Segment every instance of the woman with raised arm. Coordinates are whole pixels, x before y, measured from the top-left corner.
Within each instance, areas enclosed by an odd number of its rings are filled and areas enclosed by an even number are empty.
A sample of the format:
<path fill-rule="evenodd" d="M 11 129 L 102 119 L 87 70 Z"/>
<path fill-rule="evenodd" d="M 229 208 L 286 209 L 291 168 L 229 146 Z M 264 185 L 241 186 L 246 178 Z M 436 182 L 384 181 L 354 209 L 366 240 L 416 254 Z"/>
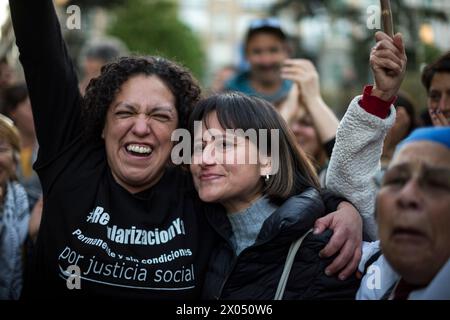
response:
<path fill-rule="evenodd" d="M 377 46 L 372 50 L 370 60 L 376 85 L 366 87 L 362 96 L 357 97 L 353 100 L 340 124 L 337 134 L 336 143 L 330 163 L 327 175 L 327 187 L 332 191 L 347 197 L 358 209 L 363 217 L 364 223 L 365 240 L 375 240 L 377 236 L 377 229 L 374 216 L 377 187 L 374 181 L 380 171 L 380 159 L 383 149 L 383 145 L 387 132 L 395 122 L 396 112 L 393 103 L 404 77 L 406 68 L 406 56 L 402 37 L 398 33 L 393 39 L 381 32 L 376 33 Z M 392 70 L 388 74 L 387 70 Z"/>
<path fill-rule="evenodd" d="M 105 67 L 101 75 L 90 83 L 84 99 L 80 96 L 77 77 L 63 41 L 52 1 L 10 1 L 13 24 L 29 91 L 40 148 L 35 166 L 41 180 L 44 194 L 44 209 L 33 263 L 25 283 L 25 298 L 89 295 L 155 299 L 193 299 L 198 297 L 212 246 L 215 238 L 203 216 L 204 206 L 197 201 L 190 176 L 178 168 L 167 167 L 172 145 L 170 138 L 172 131 L 184 125 L 188 111 L 200 96 L 200 89 L 188 71 L 165 59 L 149 57 L 126 57 Z M 71 271 L 80 278 L 71 277 Z"/>

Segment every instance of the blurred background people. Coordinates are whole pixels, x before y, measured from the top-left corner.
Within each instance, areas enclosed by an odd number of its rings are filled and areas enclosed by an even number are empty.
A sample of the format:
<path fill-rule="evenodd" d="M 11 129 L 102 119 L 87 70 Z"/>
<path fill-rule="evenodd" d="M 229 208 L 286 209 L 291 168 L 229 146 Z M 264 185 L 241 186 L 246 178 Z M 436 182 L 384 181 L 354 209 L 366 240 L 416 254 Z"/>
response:
<path fill-rule="evenodd" d="M 296 140 L 313 162 L 320 177 L 321 185 L 325 184 L 325 175 L 327 163 L 333 148 L 335 135 L 339 121 L 333 112 L 325 103 L 320 92 L 319 76 L 312 62 L 304 59 L 289 59 L 291 51 L 288 44 L 287 37 L 278 20 L 273 18 L 254 20 L 249 27 L 245 39 L 245 52 L 250 70 L 239 73 L 227 83 L 226 89 L 257 96 L 275 105 L 285 120 L 290 126 L 295 135 Z"/>
<path fill-rule="evenodd" d="M 16 175 L 16 168 L 19 164 L 20 144 L 20 138 L 18 130 L 13 124 L 12 120 L 0 114 L 0 300 L 18 299 L 22 290 L 23 271 L 24 243 L 28 232 L 29 212 L 29 207 L 26 193 L 22 186 L 17 182 Z"/>
<path fill-rule="evenodd" d="M 238 91 L 253 96 L 257 96 L 276 105 L 286 98 L 293 82 L 281 78 L 281 68 L 284 62 L 289 56 L 289 49 L 286 35 L 281 28 L 280 22 L 274 18 L 266 18 L 252 21 L 248 29 L 244 42 L 245 57 L 249 65 L 249 70 L 244 71 L 239 73 L 235 76 L 226 84 L 225 89 L 229 91 Z"/>
<path fill-rule="evenodd" d="M 323 100 L 320 89 L 319 76 L 312 62 L 304 59 L 291 59 L 284 62 L 281 75 L 283 79 L 291 80 L 294 84 L 291 89 L 288 97 L 279 105 L 278 110 L 290 126 L 296 138 L 298 145 L 303 149 L 313 162 L 319 175 L 321 185 L 325 186 L 326 168 L 334 146 L 336 131 L 339 125 L 339 121 L 334 113 Z"/>
<path fill-rule="evenodd" d="M 14 73 L 12 69 L 5 58 L 1 58 L 3 59 L 0 59 L 0 89 L 10 86 L 14 81 L 15 77 L 14 78 Z"/>
<path fill-rule="evenodd" d="M 434 126 L 450 126 L 450 52 L 448 52 L 427 66 L 422 73 L 422 82 L 427 91 L 427 104 L 430 117 Z"/>
<path fill-rule="evenodd" d="M 236 67 L 230 64 L 231 65 L 226 65 L 218 69 L 214 74 L 209 90 L 211 94 L 220 93 L 224 91 L 226 86 L 226 83 L 235 75 L 237 71 Z"/>
<path fill-rule="evenodd" d="M 8 62 L 6 58 L 0 58 L 0 112 L 4 104 L 4 93 L 5 89 L 9 87 L 13 84 L 15 80 L 15 76 L 14 72 Z"/>
<path fill-rule="evenodd" d="M 96 39 L 88 42 L 82 50 L 81 55 L 81 63 L 82 77 L 79 85 L 82 95 L 84 95 L 87 86 L 90 80 L 99 76 L 102 67 L 106 64 L 113 61 L 118 58 L 127 54 L 128 51 L 125 45 L 117 39 L 113 38 L 107 38 L 103 39 Z"/>
<path fill-rule="evenodd" d="M 20 182 L 24 187 L 27 193 L 31 211 L 42 194 L 42 191 L 39 179 L 32 167 L 37 157 L 38 147 L 31 106 L 26 83 L 19 83 L 5 89 L 4 94 L 4 104 L 1 112 L 13 120 L 16 127 L 18 128 L 21 140 L 20 157 L 20 162 L 17 168 L 17 176 Z"/>

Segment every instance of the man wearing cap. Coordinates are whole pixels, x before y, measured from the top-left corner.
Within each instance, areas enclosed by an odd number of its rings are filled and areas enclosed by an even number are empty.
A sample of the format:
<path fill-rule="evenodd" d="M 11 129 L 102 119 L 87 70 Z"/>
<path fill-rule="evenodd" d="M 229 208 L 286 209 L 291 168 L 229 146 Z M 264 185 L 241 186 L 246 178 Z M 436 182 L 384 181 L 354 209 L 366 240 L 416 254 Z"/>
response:
<path fill-rule="evenodd" d="M 270 102 L 276 107 L 280 114 L 290 126 L 298 144 L 316 164 L 317 171 L 323 183 L 327 164 L 333 148 L 335 135 L 339 122 L 336 116 L 323 99 L 320 90 L 319 75 L 313 63 L 306 59 L 290 59 L 287 38 L 280 25 L 279 21 L 274 18 L 254 20 L 250 25 L 245 38 L 245 54 L 250 66 L 250 70 L 239 73 L 225 85 L 225 90 L 232 91 L 238 91 L 253 96 L 257 96 Z"/>
<path fill-rule="evenodd" d="M 275 104 L 279 103 L 286 98 L 292 85 L 291 81 L 281 78 L 281 68 L 284 62 L 289 56 L 289 52 L 286 35 L 284 33 L 278 20 L 274 18 L 266 18 L 253 21 L 250 25 L 245 38 L 244 48 L 246 57 L 250 66 L 250 70 L 239 73 L 226 84 L 225 89 L 231 91 L 238 91 L 250 95 L 257 96 Z"/>

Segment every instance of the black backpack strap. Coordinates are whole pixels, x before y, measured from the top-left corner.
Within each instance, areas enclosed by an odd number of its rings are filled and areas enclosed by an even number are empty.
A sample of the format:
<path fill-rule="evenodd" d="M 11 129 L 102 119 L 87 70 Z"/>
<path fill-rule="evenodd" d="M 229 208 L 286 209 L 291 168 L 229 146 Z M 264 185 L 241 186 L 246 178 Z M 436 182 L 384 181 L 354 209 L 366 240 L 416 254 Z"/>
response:
<path fill-rule="evenodd" d="M 366 274 L 367 272 L 367 270 L 371 264 L 372 264 L 380 257 L 382 253 L 381 250 L 379 250 L 369 258 L 367 262 L 365 263 L 364 268 L 364 273 L 362 274 Z"/>

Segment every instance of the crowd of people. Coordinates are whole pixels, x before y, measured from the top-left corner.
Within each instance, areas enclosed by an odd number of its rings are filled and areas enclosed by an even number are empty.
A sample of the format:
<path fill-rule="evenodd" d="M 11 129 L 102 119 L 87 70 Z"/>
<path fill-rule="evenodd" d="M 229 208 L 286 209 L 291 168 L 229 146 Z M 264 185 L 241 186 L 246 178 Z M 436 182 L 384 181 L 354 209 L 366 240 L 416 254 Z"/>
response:
<path fill-rule="evenodd" d="M 80 82 L 66 48 L 52 1 L 10 0 L 11 16 L 26 82 L 18 84 L 5 59 L 0 62 L 0 299 L 85 298 L 90 296 L 158 300 L 199 300 L 428 299 L 450 299 L 450 52 L 427 66 L 422 74 L 431 126 L 420 127 L 413 98 L 400 90 L 406 70 L 407 60 L 403 36 L 377 32 L 368 63 L 375 82 L 361 89 L 361 95 L 353 98 L 341 122 L 322 97 L 318 72 L 311 60 L 292 58 L 286 36 L 277 19 L 259 19 L 251 24 L 243 41 L 249 69 L 240 73 L 232 66 L 226 66 L 205 95 L 189 70 L 163 57 L 129 55 L 121 44 L 109 41 L 85 47 L 84 76 Z M 189 132 L 187 163 L 173 164 L 174 133 Z"/>

